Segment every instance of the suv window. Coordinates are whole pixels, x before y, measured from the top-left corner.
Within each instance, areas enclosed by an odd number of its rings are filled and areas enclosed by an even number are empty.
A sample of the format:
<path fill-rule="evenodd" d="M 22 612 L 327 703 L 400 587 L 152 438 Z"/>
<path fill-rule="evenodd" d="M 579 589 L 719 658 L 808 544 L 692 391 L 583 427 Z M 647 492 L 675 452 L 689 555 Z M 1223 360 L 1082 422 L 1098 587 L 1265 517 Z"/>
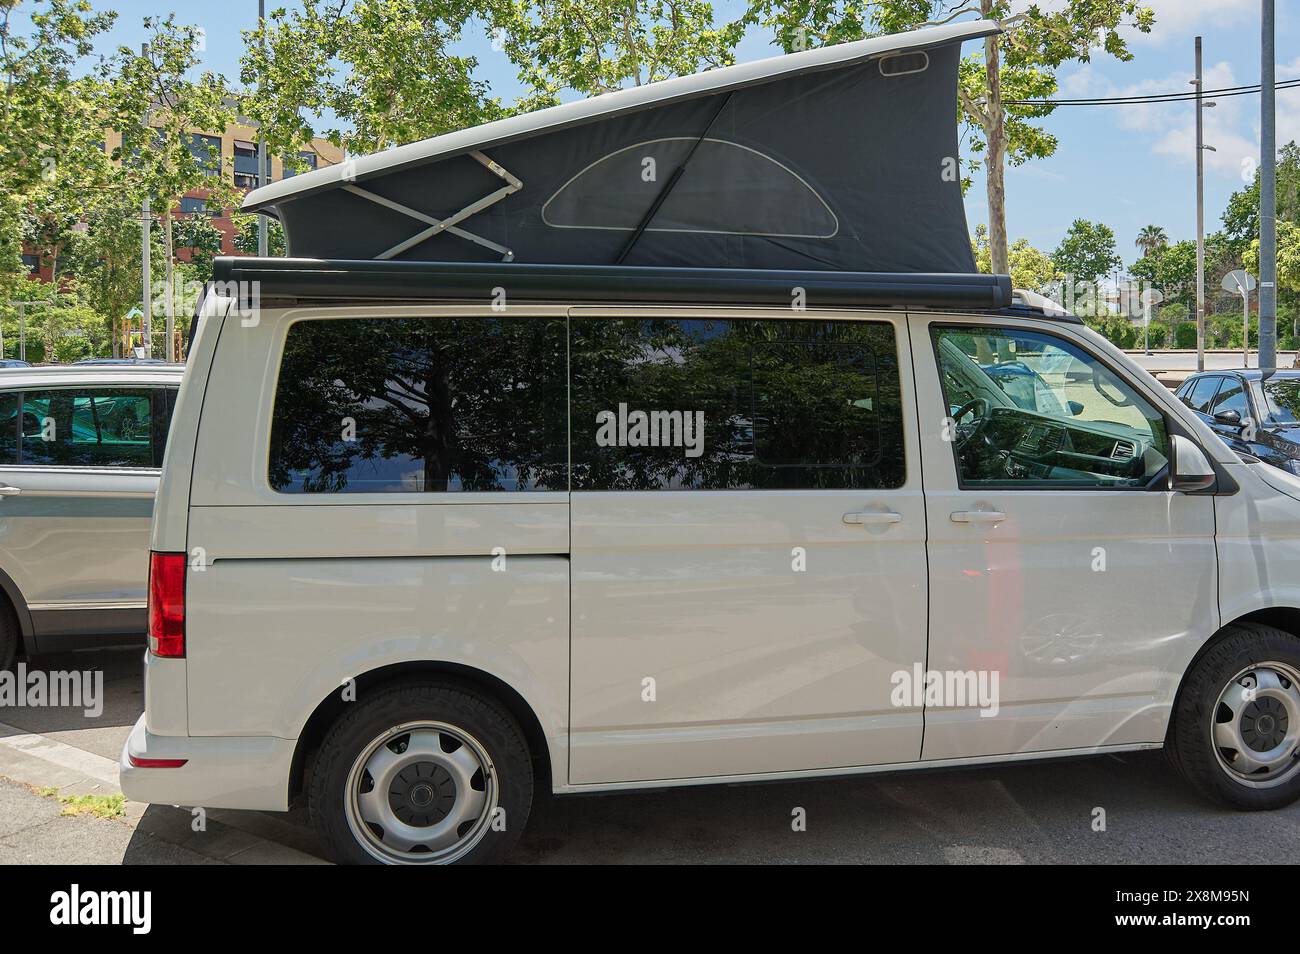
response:
<path fill-rule="evenodd" d="M 165 440 L 170 401 L 162 388 L 144 387 L 140 388 L 65 388 L 23 391 L 21 420 L 17 422 L 18 446 L 17 463 L 63 466 L 149 468 L 160 466 Z M 11 421 L 16 415 L 17 401 L 8 406 L 6 415 Z"/>
<path fill-rule="evenodd" d="M 1163 415 L 1108 367 L 1073 343 L 1053 335 L 1018 329 L 931 326 L 949 418 L 944 424 L 944 435 L 953 445 L 959 477 L 963 485 L 1113 487 L 1143 487 L 1167 464 L 1168 438 Z"/>
<path fill-rule="evenodd" d="M 1186 401 L 1189 407 L 1202 414 L 1208 414 L 1210 405 L 1222 379 L 1219 375 L 1212 375 L 1196 379 L 1186 397 Z"/>
<path fill-rule="evenodd" d="M 904 483 L 903 429 L 899 374 L 893 327 L 885 322 L 851 321 L 700 319 L 575 319 L 572 324 L 571 357 L 573 487 L 582 490 L 706 490 L 710 489 L 895 488 Z"/>
<path fill-rule="evenodd" d="M 494 318 L 348 318 L 303 320 L 290 326 L 280 369 L 272 420 L 268 478 L 273 489 L 286 493 L 343 493 L 567 490 L 565 395 L 565 323 L 562 319 Z"/>

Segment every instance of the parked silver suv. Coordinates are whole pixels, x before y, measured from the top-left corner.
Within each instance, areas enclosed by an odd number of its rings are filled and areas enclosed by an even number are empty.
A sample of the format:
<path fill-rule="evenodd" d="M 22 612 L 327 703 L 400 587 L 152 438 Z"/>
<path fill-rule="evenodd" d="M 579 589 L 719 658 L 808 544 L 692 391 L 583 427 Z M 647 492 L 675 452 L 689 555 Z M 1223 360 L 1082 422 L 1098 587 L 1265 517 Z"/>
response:
<path fill-rule="evenodd" d="M 0 592 L 0 669 L 12 664 L 21 644 L 28 654 L 59 648 L 82 638 L 145 633 L 149 527 L 167 433 L 183 365 L 102 365 L 0 369 Z"/>

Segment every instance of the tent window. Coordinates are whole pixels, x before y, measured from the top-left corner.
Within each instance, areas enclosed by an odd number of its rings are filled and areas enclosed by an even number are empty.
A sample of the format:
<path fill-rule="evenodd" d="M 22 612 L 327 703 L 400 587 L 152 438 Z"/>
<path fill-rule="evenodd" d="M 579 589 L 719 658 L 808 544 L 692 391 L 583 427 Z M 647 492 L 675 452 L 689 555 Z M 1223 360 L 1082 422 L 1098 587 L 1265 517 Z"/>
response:
<path fill-rule="evenodd" d="M 838 220 L 826 202 L 806 181 L 786 165 L 754 149 L 718 139 L 702 140 L 684 173 L 645 231 L 727 234 L 791 238 L 831 238 L 838 233 Z M 596 229 L 632 232 L 696 141 L 691 136 L 648 141 L 620 149 L 593 162 L 565 183 L 542 207 L 543 221 L 555 228 Z"/>
<path fill-rule="evenodd" d="M 923 72 L 929 67 L 929 54 L 924 51 L 916 51 L 882 57 L 879 61 L 879 67 L 882 75 L 888 77 L 894 77 Z"/>

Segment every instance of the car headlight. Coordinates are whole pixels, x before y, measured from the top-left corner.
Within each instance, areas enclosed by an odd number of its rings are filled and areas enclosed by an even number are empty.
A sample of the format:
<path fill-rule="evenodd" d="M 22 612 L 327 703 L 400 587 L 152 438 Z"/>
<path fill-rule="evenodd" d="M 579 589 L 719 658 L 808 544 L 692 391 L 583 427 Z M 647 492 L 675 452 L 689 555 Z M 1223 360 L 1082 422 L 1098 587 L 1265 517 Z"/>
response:
<path fill-rule="evenodd" d="M 1290 458 L 1285 461 L 1283 469 L 1287 470 L 1295 476 L 1300 477 L 1300 460 Z"/>

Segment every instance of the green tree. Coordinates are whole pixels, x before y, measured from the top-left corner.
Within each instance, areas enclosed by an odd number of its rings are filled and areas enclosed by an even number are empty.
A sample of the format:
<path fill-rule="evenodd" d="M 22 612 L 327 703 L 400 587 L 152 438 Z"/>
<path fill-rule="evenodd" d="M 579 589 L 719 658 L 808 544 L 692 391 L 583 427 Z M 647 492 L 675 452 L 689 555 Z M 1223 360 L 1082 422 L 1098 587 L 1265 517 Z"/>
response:
<path fill-rule="evenodd" d="M 95 13 L 89 0 L 0 0 L 0 257 L 0 293 L 22 281 L 26 274 L 19 257 L 24 228 L 31 234 L 34 222 L 22 218 L 32 211 L 36 192 L 50 185 L 52 170 L 74 171 L 76 167 L 69 145 L 84 143 L 86 109 L 84 83 L 76 78 L 76 66 L 92 53 L 95 38 L 113 25 L 115 13 Z"/>
<path fill-rule="evenodd" d="M 1022 238 L 1013 243 L 1009 250 L 1009 273 L 1012 279 L 1013 287 L 1035 291 L 1043 291 L 1062 278 L 1051 256 L 1032 246 L 1027 239 Z M 978 270 L 985 273 L 991 273 L 991 257 L 989 251 L 987 226 L 980 224 L 976 229 L 976 237 L 972 244 Z"/>
<path fill-rule="evenodd" d="M 244 32 L 246 51 L 241 63 L 241 80 L 248 91 L 241 101 L 241 112 L 258 124 L 271 153 L 291 157 L 308 148 L 314 136 L 320 135 L 351 154 L 364 154 L 499 118 L 505 112 L 497 101 L 488 97 L 488 85 L 473 75 L 478 60 L 453 52 L 467 23 L 478 10 L 476 4 L 447 0 L 304 0 L 299 10 L 274 9 L 258 29 Z M 316 124 L 326 115 L 333 120 L 318 131 Z"/>
<path fill-rule="evenodd" d="M 1048 98 L 1057 91 L 1056 71 L 1067 62 L 1088 62 L 1095 52 L 1104 52 L 1124 62 L 1133 58 L 1123 34 L 1127 28 L 1149 33 L 1154 23 L 1154 12 L 1137 0 L 1063 0 L 1046 9 L 1035 3 L 1022 13 L 1011 15 L 1012 0 L 752 0 L 746 18 L 772 28 L 779 43 L 788 51 L 910 29 L 922 24 L 946 22 L 976 12 L 981 18 L 1001 20 L 1010 32 L 985 39 L 984 51 L 963 60 L 959 81 L 961 120 L 973 158 L 968 165 L 966 184 L 972 169 L 984 166 L 990 219 L 989 239 L 991 266 L 997 274 L 1009 270 L 1005 204 L 1005 167 L 1054 154 L 1058 140 L 1034 122 L 1050 114 L 1053 107 L 1009 102 Z"/>
<path fill-rule="evenodd" d="M 236 213 L 233 218 L 236 229 L 233 244 L 239 253 L 247 255 L 258 255 L 258 216 L 254 214 L 244 214 Z M 283 228 L 282 224 L 277 219 L 268 219 L 268 256 L 281 257 L 287 254 Z"/>
<path fill-rule="evenodd" d="M 490 21 L 505 52 L 519 69 L 519 78 L 532 93 L 523 103 L 526 108 L 558 102 L 560 92 L 569 89 L 589 96 L 733 63 L 734 49 L 743 34 L 745 22 L 717 24 L 712 4 L 703 0 L 496 0 L 490 8 Z"/>
<path fill-rule="evenodd" d="M 1256 169 L 1252 183 L 1229 197 L 1222 219 L 1226 236 L 1243 249 L 1259 236 L 1260 178 Z M 1279 222 L 1286 221 L 1300 224 L 1300 147 L 1293 141 L 1282 146 L 1278 153 L 1277 166 L 1276 211 Z"/>
<path fill-rule="evenodd" d="M 1108 226 L 1080 218 L 1073 222 L 1065 237 L 1051 256 L 1057 268 L 1076 282 L 1095 283 L 1122 262 L 1116 251 L 1116 241 L 1114 233 Z"/>
<path fill-rule="evenodd" d="M 1147 225 L 1139 233 L 1134 243 L 1141 251 L 1144 258 L 1148 257 L 1167 246 L 1169 242 L 1167 233 L 1162 227 L 1155 225 Z"/>
<path fill-rule="evenodd" d="M 236 119 L 228 86 L 222 75 L 207 71 L 192 75 L 199 63 L 199 28 L 177 23 L 173 15 L 143 20 L 150 39 L 143 50 L 121 47 L 103 69 L 109 83 L 112 124 L 123 136 L 115 157 L 122 163 L 134 194 L 147 197 L 163 229 L 165 278 L 162 302 L 171 319 L 174 296 L 170 291 L 176 258 L 173 229 L 178 204 L 187 193 L 206 189 L 214 206 L 229 206 L 236 203 L 233 187 L 226 178 L 220 158 L 195 133 L 196 129 L 220 133 Z"/>
<path fill-rule="evenodd" d="M 1300 293 L 1300 223 L 1280 219 L 1277 224 L 1277 284 L 1279 292 Z M 1255 237 L 1251 242 L 1244 255 L 1244 266 L 1255 275 L 1259 275 L 1259 261 L 1260 241 Z"/>

